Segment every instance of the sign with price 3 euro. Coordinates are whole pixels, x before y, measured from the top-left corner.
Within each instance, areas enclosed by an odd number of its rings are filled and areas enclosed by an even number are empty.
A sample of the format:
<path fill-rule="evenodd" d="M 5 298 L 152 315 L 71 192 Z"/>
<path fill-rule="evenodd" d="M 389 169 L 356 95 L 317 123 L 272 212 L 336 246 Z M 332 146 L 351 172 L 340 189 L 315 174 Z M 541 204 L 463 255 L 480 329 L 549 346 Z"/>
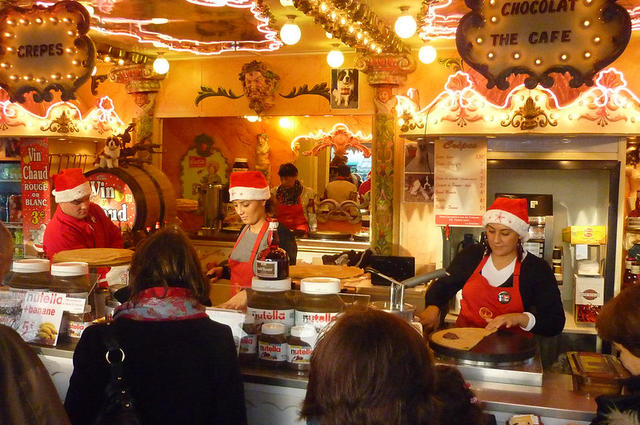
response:
<path fill-rule="evenodd" d="M 46 225 L 50 219 L 49 159 L 48 143 L 44 140 L 32 139 L 24 139 L 20 146 L 21 168 L 22 206 L 24 251 L 25 255 L 36 255 L 43 252 L 43 238 Z"/>

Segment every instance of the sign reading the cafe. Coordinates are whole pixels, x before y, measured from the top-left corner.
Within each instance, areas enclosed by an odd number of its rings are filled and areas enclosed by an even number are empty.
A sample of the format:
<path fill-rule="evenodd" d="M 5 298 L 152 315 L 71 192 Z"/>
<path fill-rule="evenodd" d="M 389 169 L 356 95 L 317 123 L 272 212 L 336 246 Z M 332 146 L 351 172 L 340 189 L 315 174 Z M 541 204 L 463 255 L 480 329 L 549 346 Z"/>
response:
<path fill-rule="evenodd" d="M 48 143 L 44 140 L 32 139 L 23 139 L 20 145 L 22 198 L 23 234 L 26 255 L 36 255 L 43 252 L 43 239 L 46 226 L 50 219 L 49 157 Z"/>
<path fill-rule="evenodd" d="M 506 79 L 512 74 L 528 74 L 525 85 L 529 90 L 539 84 L 548 88 L 554 84 L 552 73 L 567 73 L 571 74 L 570 86 L 575 88 L 585 84 L 591 86 L 596 73 L 614 61 L 625 50 L 631 34 L 631 22 L 628 12 L 613 0 L 465 0 L 472 11 L 463 16 L 457 28 L 456 41 L 458 51 L 464 61 L 487 78 L 487 88 L 496 86 L 503 91 L 510 86 Z"/>
<path fill-rule="evenodd" d="M 95 64 L 95 47 L 87 34 L 90 28 L 90 16 L 86 9 L 75 1 L 63 1 L 48 7 L 36 5 L 27 9 L 5 5 L 0 16 L 0 86 L 8 92 L 12 102 L 25 102 L 25 94 L 33 91 L 33 99 L 37 102 L 53 100 L 52 90 L 60 91 L 62 100 L 66 101 L 72 99 L 77 88 L 90 78 Z"/>
<path fill-rule="evenodd" d="M 136 221 L 136 202 L 132 190 L 129 185 L 117 176 L 108 172 L 97 172 L 87 176 L 91 189 L 90 201 L 100 206 L 104 210 L 106 214 L 119 228 L 123 225 L 127 225 L 132 230 Z"/>

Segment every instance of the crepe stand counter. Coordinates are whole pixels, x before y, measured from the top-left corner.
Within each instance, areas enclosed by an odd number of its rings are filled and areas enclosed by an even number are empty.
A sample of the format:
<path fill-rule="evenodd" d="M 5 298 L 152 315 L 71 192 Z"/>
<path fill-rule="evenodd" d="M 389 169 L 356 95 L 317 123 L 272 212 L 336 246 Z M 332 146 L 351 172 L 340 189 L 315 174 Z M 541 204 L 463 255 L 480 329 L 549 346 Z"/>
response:
<path fill-rule="evenodd" d="M 80 249 L 60 251 L 54 255 L 52 261 L 54 263 L 69 262 L 84 262 L 88 263 L 92 287 L 92 291 L 89 295 L 89 301 L 92 305 L 92 309 L 95 313 L 96 318 L 105 317 L 107 300 L 110 296 L 109 290 L 115 290 L 127 285 L 129 281 L 129 270 L 134 251 L 128 249 L 110 248 L 88 248 L 84 249 Z"/>

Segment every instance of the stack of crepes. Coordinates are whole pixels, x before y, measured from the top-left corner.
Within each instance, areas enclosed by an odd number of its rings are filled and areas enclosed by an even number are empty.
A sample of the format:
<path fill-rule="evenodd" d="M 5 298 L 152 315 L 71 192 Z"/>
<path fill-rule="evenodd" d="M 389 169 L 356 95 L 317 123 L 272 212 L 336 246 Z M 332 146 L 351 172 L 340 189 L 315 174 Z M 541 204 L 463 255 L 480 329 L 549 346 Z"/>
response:
<path fill-rule="evenodd" d="M 60 251 L 53 256 L 53 263 L 66 262 L 86 262 L 91 267 L 112 266 L 130 263 L 133 255 L 134 251 L 128 249 L 108 248 L 88 248 L 84 249 L 80 249 Z"/>
<path fill-rule="evenodd" d="M 196 211 L 198 208 L 198 201 L 196 200 L 189 199 L 183 198 L 180 198 L 176 199 L 176 207 L 177 211 L 181 211 L 190 212 Z"/>
<path fill-rule="evenodd" d="M 291 279 L 295 282 L 303 278 L 318 277 L 327 277 L 340 279 L 341 283 L 341 287 L 371 286 L 370 274 L 364 272 L 364 270 L 358 267 L 342 265 L 324 265 L 302 264 L 289 266 L 289 272 Z"/>

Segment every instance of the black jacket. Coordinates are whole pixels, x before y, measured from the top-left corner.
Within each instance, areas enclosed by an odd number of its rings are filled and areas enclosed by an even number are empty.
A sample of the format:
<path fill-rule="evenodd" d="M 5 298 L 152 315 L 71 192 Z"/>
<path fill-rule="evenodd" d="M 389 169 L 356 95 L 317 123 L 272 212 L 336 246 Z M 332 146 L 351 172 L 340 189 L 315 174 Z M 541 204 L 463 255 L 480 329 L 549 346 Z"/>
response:
<path fill-rule="evenodd" d="M 236 356 L 234 341 L 229 327 L 206 318 L 189 320 L 152 322 L 117 319 L 114 324 L 119 342 L 125 353 L 125 378 L 131 390 L 139 414 L 144 425 L 157 425 L 246 424 L 243 386 Z M 99 324 L 91 326 L 85 330 L 76 348 L 73 360 L 74 368 L 65 402 L 65 407 L 73 425 L 91 425 L 101 405 L 109 371 L 105 358 L 104 336 L 107 325 Z"/>
<path fill-rule="evenodd" d="M 611 396 L 603 395 L 596 398 L 597 408 L 597 415 L 591 423 L 591 425 L 605 425 L 617 423 L 624 423 L 628 425 L 640 425 L 640 375 L 636 375 L 623 382 L 626 393 L 625 395 Z M 621 416 L 626 417 L 626 422 L 619 421 Z"/>
<path fill-rule="evenodd" d="M 553 336 L 561 333 L 565 323 L 565 315 L 557 282 L 549 265 L 543 260 L 534 255 L 529 253 L 522 262 L 520 274 L 520 289 L 524 310 L 533 314 L 536 321 L 531 333 L 547 336 Z M 483 258 L 484 250 L 482 244 L 475 244 L 466 248 L 457 255 L 446 270 L 451 274 L 438 280 L 429 288 L 425 298 L 425 305 L 436 305 L 443 311 L 447 311 L 446 304 L 465 284 Z M 511 277 L 501 286 L 508 287 L 513 286 L 513 277 Z"/>

